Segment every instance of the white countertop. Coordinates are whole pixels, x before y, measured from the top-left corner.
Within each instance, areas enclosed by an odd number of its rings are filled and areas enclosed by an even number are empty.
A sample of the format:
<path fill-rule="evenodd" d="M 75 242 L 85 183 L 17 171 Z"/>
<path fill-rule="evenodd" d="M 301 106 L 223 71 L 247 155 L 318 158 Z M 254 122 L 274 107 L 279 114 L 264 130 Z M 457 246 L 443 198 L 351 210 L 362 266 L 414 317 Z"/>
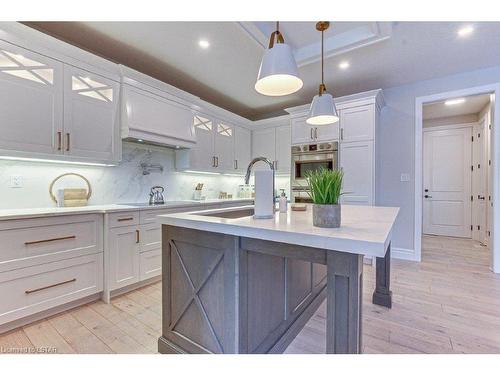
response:
<path fill-rule="evenodd" d="M 151 206 L 147 205 L 142 206 L 121 204 L 92 205 L 80 207 L 58 207 L 36 208 L 10 209 L 0 209 L 0 220 L 5 220 L 20 219 L 38 217 L 56 216 L 76 214 L 97 213 L 106 213 L 124 211 L 149 210 L 154 209 L 164 209 L 186 207 L 192 206 L 194 210 L 205 206 L 215 205 L 221 203 L 240 203 L 244 204 L 253 201 L 253 199 L 208 199 L 199 201 L 191 200 L 165 201 L 164 205 L 155 205 Z"/>
<path fill-rule="evenodd" d="M 398 207 L 382 207 L 342 205 L 342 224 L 340 228 L 320 228 L 312 225 L 312 206 L 308 204 L 307 211 L 303 212 L 290 210 L 285 214 L 276 213 L 274 219 L 255 219 L 251 216 L 233 219 L 206 216 L 207 211 L 199 215 L 193 212 L 176 213 L 158 216 L 158 223 L 239 236 L 286 243 L 379 257 L 383 257 L 391 240 L 393 227 L 399 211 Z M 214 210 L 212 212 L 233 211 L 243 207 Z"/>

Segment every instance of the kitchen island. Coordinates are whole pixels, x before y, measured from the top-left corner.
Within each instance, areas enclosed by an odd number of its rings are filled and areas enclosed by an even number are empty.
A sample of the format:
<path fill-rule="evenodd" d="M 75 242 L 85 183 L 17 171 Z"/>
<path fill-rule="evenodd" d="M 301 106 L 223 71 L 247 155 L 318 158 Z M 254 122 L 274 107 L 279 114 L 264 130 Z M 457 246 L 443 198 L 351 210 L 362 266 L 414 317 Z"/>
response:
<path fill-rule="evenodd" d="M 323 301 L 327 297 L 327 353 L 361 353 L 362 289 L 363 257 L 367 255 L 377 257 L 376 287 L 373 296 L 374 303 L 391 307 L 390 278 L 390 246 L 392 231 L 399 209 L 394 207 L 342 206 L 342 228 L 320 228 L 312 226 L 312 206 L 304 212 L 276 213 L 275 218 L 256 220 L 252 217 L 253 206 L 163 215 L 157 218 L 162 225 L 163 314 L 162 335 L 159 340 L 159 353 L 282 353 Z"/>

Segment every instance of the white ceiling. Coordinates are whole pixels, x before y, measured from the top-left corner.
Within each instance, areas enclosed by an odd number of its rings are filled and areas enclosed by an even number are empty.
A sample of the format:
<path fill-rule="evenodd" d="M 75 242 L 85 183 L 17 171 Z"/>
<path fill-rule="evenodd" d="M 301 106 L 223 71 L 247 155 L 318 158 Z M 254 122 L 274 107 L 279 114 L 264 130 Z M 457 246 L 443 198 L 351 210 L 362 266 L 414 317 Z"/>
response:
<path fill-rule="evenodd" d="M 260 95 L 253 89 L 262 54 L 267 45 L 269 32 L 274 29 L 274 22 L 88 22 L 82 23 L 38 22 L 31 25 L 102 55 L 163 80 L 215 104 L 252 119 L 267 117 L 283 112 L 286 107 L 308 103 L 317 91 L 320 75 L 319 55 L 320 51 L 320 33 L 316 31 L 314 22 L 281 22 L 280 27 L 285 39 L 294 49 L 304 86 L 298 93 L 285 97 L 273 98 Z M 413 82 L 500 64 L 500 23 L 492 22 L 475 23 L 475 32 L 466 38 L 458 38 L 457 31 L 464 23 L 448 22 L 332 22 L 325 34 L 326 55 L 325 78 L 328 90 L 336 97 L 367 90 L 397 86 Z M 212 45 L 204 51 L 197 45 L 200 38 L 207 39 Z M 342 71 L 337 65 L 342 61 L 348 61 L 351 67 Z"/>
<path fill-rule="evenodd" d="M 489 93 L 484 95 L 480 95 L 465 97 L 465 102 L 453 105 L 445 105 L 445 101 L 443 101 L 427 104 L 423 106 L 423 119 L 426 120 L 463 115 L 476 114 L 478 113 L 489 103 L 490 99 Z"/>

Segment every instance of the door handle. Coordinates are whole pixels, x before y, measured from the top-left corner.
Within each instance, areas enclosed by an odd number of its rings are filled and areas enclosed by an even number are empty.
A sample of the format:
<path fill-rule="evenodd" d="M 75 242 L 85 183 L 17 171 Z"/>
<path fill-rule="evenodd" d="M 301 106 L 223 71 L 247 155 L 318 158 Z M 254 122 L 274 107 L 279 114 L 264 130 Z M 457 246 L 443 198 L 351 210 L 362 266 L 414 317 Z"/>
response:
<path fill-rule="evenodd" d="M 238 162 L 235 158 L 234 163 L 234 169 L 238 169 Z"/>
<path fill-rule="evenodd" d="M 219 167 L 219 163 L 218 156 L 216 158 L 216 167 Z"/>
<path fill-rule="evenodd" d="M 310 139 L 313 139 L 313 128 L 311 128 L 310 131 Z"/>
<path fill-rule="evenodd" d="M 340 130 L 340 138 L 342 141 L 344 137 L 344 133 L 343 135 L 344 132 L 344 130 L 342 127 Z"/>
<path fill-rule="evenodd" d="M 212 159 L 212 167 L 216 168 L 215 167 L 216 165 L 215 164 L 215 156 L 213 156 Z"/>
<path fill-rule="evenodd" d="M 136 230 L 136 242 L 137 244 L 140 243 L 140 231 L 138 230 Z"/>
<path fill-rule="evenodd" d="M 485 200 L 485 196 L 482 196 L 478 195 L 478 199 L 483 200 Z"/>
<path fill-rule="evenodd" d="M 314 129 L 314 136 L 316 140 L 317 138 L 317 130 L 319 129 L 315 128 Z"/>
<path fill-rule="evenodd" d="M 62 150 L 62 133 L 63 132 L 59 131 L 57 132 L 58 142 L 57 150 L 60 151 Z"/>
<path fill-rule="evenodd" d="M 426 195 L 428 194 L 424 195 L 424 198 L 432 198 L 432 196 L 430 195 Z"/>
<path fill-rule="evenodd" d="M 70 133 L 66 133 L 66 151 L 68 151 L 69 153 L 70 149 Z"/>

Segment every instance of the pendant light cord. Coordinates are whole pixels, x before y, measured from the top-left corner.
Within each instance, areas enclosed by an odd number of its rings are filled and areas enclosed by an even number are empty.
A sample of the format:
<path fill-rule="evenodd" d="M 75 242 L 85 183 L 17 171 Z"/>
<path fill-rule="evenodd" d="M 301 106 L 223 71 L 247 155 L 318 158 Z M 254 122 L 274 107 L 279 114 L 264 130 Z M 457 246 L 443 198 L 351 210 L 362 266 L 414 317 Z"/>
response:
<path fill-rule="evenodd" d="M 321 34 L 321 82 L 324 87 L 324 32 L 322 29 Z"/>

